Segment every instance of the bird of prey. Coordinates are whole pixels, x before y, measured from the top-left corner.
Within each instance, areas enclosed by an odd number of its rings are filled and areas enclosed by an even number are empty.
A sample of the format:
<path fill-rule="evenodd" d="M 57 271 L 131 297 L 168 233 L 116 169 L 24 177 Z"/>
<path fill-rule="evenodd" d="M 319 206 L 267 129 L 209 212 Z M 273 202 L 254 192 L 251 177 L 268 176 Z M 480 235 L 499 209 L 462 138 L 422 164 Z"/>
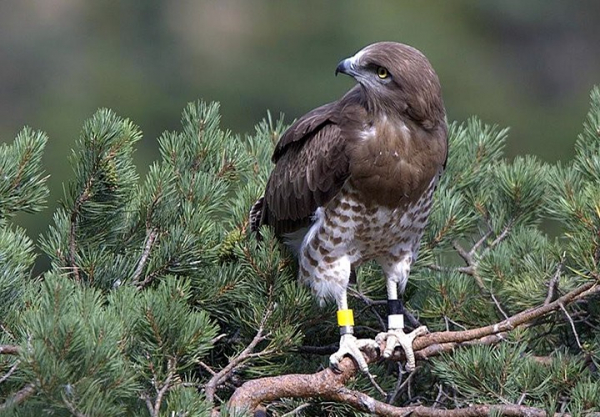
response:
<path fill-rule="evenodd" d="M 357 339 L 353 334 L 354 318 L 347 301 L 347 289 L 352 271 L 362 263 L 373 259 L 381 266 L 386 278 L 388 305 L 388 330 L 376 336 L 375 341 L 385 343 L 384 357 L 389 357 L 398 345 L 405 350 L 408 371 L 414 369 L 415 363 L 412 344 L 415 337 L 428 331 L 421 326 L 409 334 L 405 334 L 402 298 L 412 264 L 416 259 L 421 238 L 431 209 L 434 190 L 444 169 L 447 157 L 447 127 L 439 80 L 426 57 L 415 48 L 395 42 L 378 42 L 370 45 L 340 62 L 335 71 L 353 77 L 358 83 L 339 100 L 314 109 L 292 124 L 276 145 L 272 159 L 275 164 L 263 196 L 253 206 L 250 213 L 251 229 L 257 231 L 260 226 L 268 224 L 298 258 L 300 281 L 309 285 L 313 294 L 321 301 L 332 297 L 337 304 L 337 316 L 341 336 L 339 350 L 329 358 L 335 368 L 346 354 L 352 356 L 362 371 L 369 371 L 360 349 L 379 346 L 373 339 Z"/>

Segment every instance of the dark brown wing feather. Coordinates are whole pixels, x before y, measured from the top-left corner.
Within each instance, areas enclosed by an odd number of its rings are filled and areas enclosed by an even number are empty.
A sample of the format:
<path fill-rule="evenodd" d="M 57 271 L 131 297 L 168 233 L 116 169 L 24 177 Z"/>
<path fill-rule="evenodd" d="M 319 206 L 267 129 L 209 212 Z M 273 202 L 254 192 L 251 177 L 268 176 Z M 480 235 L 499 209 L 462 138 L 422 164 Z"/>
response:
<path fill-rule="evenodd" d="M 360 110 L 358 103 L 347 103 L 352 96 L 348 93 L 342 100 L 322 106 L 308 113 L 289 128 L 276 146 L 272 159 L 276 164 L 267 184 L 262 211 L 261 224 L 271 225 L 278 236 L 297 230 L 310 224 L 312 215 L 318 207 L 326 205 L 340 190 L 349 175 L 349 163 L 346 147 L 352 136 L 347 127 L 357 125 L 348 121 L 348 115 L 358 114 L 351 111 L 352 107 Z M 343 109 L 344 128 L 340 122 L 341 109 Z"/>

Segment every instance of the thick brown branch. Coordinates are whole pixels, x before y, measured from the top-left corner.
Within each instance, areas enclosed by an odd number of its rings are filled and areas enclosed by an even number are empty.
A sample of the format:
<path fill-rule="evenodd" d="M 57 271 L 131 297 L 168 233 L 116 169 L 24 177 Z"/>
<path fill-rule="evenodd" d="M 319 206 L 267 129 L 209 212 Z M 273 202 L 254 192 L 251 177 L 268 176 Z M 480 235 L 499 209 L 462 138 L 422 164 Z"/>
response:
<path fill-rule="evenodd" d="M 284 397 L 305 398 L 317 397 L 323 400 L 349 404 L 358 410 L 382 416 L 394 416 L 453 417 L 489 416 L 491 412 L 496 411 L 503 415 L 512 416 L 546 416 L 546 412 L 540 409 L 516 405 L 477 405 L 451 410 L 420 406 L 397 407 L 377 400 L 363 393 L 346 388 L 345 383 L 358 371 L 355 363 L 347 357 L 339 365 L 340 372 L 335 372 L 329 368 L 314 374 L 293 374 L 248 381 L 234 393 L 229 402 L 229 409 L 253 411 L 263 402 L 272 402 Z"/>
<path fill-rule="evenodd" d="M 229 402 L 229 408 L 253 411 L 262 403 L 272 402 L 284 397 L 303 398 L 317 397 L 323 399 L 347 403 L 360 410 L 381 415 L 447 416 L 484 416 L 496 409 L 505 415 L 520 416 L 524 415 L 545 416 L 545 411 L 518 405 L 483 405 L 451 410 L 436 409 L 428 407 L 396 407 L 380 402 L 363 394 L 348 390 L 344 385 L 357 371 L 354 361 L 346 357 L 339 365 L 340 372 L 335 372 L 329 368 L 313 374 L 295 374 L 264 378 L 248 381 L 235 391 Z M 413 344 L 416 358 L 423 359 L 450 351 L 461 345 L 497 343 L 503 339 L 508 332 L 519 326 L 526 325 L 539 318 L 566 305 L 594 294 L 600 293 L 600 282 L 595 275 L 596 281 L 587 283 L 552 302 L 524 311 L 495 324 L 471 330 L 433 333 L 418 337 Z M 381 360 L 380 351 L 365 351 L 366 361 L 370 363 Z M 397 354 L 391 359 L 402 360 L 401 354 Z"/>

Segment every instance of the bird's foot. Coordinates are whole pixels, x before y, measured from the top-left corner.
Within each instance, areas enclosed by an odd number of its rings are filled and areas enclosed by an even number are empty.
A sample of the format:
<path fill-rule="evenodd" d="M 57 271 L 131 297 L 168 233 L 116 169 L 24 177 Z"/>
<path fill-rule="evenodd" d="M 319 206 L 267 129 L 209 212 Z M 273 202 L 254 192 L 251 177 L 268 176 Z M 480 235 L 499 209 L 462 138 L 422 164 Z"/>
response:
<path fill-rule="evenodd" d="M 368 373 L 368 366 L 365 358 L 361 350 L 366 349 L 377 349 L 379 346 L 374 339 L 358 339 L 352 334 L 345 334 L 341 336 L 339 350 L 330 356 L 330 364 L 334 369 L 338 369 L 338 366 L 344 356 L 348 355 L 353 358 L 362 372 Z"/>
<path fill-rule="evenodd" d="M 428 329 L 424 326 L 420 326 L 413 331 L 407 334 L 401 329 L 390 329 L 386 332 L 380 333 L 376 336 L 375 341 L 379 344 L 385 343 L 385 348 L 383 352 L 383 358 L 390 358 L 395 348 L 399 346 L 404 350 L 406 359 L 405 369 L 409 372 L 413 371 L 415 368 L 415 357 L 412 345 L 416 337 L 424 335 L 428 333 Z"/>

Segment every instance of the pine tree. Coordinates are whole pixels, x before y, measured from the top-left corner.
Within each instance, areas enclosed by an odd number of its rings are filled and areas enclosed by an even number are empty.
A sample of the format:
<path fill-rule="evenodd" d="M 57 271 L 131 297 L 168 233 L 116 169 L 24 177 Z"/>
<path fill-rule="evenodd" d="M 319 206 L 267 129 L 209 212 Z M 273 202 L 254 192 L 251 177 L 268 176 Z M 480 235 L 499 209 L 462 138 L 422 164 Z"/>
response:
<path fill-rule="evenodd" d="M 328 358 L 338 339 L 334 305 L 319 307 L 307 289 L 296 282 L 295 262 L 266 228 L 259 242 L 248 230 L 247 212 L 268 179 L 272 149 L 286 126 L 269 115 L 251 135 L 238 136 L 220 128 L 219 105 L 197 102 L 185 108 L 180 132 L 166 132 L 159 138 L 160 158 L 141 181 L 131 158 L 141 134 L 139 127 L 107 110 L 99 110 L 84 126 L 69 158 L 73 173 L 52 223 L 36 244 L 12 219 L 17 212 L 39 212 L 49 197 L 41 159 L 47 136 L 26 127 L 11 144 L 0 147 L 0 409 L 8 416 L 69 415 L 85 416 L 140 415 L 190 416 L 242 414 L 244 406 L 256 409 L 260 401 L 269 415 L 363 415 L 367 413 L 433 415 L 541 415 L 559 413 L 582 415 L 600 411 L 600 297 L 600 88 L 592 90 L 591 107 L 571 163 L 548 164 L 530 156 L 506 160 L 503 151 L 508 131 L 473 119 L 450 125 L 450 156 L 406 295 L 407 306 L 432 333 L 417 340 L 418 369 L 407 376 L 402 370 L 401 358 L 385 361 L 369 358 L 375 382 L 355 371 L 349 358 L 338 376 L 328 369 Z M 363 266 L 350 292 L 360 337 L 372 337 L 384 327 L 385 287 L 381 272 L 371 264 Z M 40 276 L 31 276 L 38 246 L 52 263 Z M 555 238 L 547 232 L 550 222 L 561 229 Z"/>

